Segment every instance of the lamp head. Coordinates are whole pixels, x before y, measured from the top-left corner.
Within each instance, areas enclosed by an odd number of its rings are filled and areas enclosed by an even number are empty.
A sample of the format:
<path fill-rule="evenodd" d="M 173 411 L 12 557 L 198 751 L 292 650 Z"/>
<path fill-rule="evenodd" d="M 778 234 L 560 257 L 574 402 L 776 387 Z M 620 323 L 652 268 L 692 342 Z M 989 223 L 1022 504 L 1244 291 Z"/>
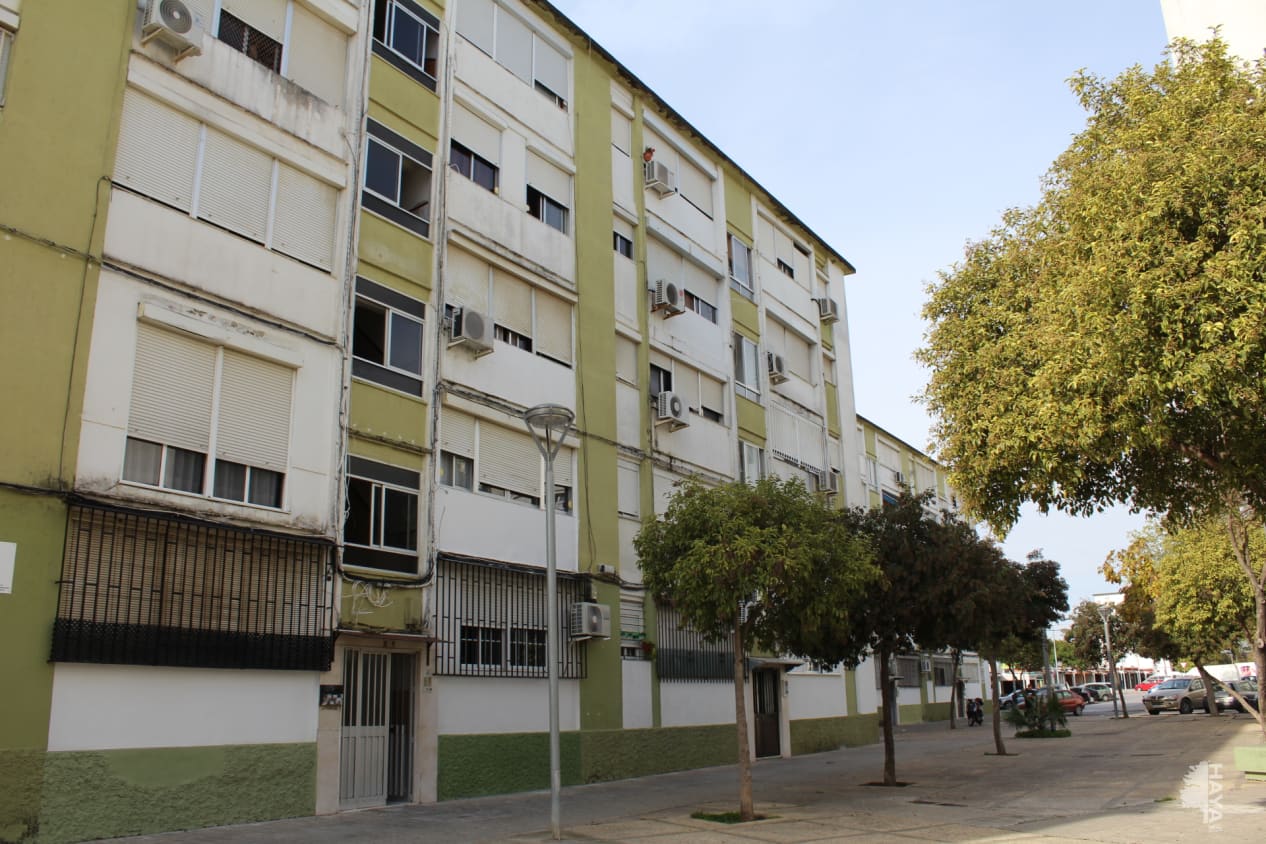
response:
<path fill-rule="evenodd" d="M 534 436 L 549 436 L 556 433 L 564 433 L 574 420 L 574 413 L 566 407 L 558 404 L 541 404 L 524 411 L 523 418 Z"/>
<path fill-rule="evenodd" d="M 1097 608 L 1098 613 L 1103 621 L 1107 622 L 1113 611 L 1111 606 L 1105 604 L 1101 604 Z"/>

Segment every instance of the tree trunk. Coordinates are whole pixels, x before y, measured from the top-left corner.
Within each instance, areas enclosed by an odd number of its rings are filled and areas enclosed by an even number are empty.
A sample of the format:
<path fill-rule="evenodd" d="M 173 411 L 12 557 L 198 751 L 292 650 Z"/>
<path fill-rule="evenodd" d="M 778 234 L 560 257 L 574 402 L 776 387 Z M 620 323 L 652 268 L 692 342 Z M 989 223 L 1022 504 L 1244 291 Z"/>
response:
<path fill-rule="evenodd" d="M 954 648 L 952 660 L 950 710 L 949 725 L 951 729 L 956 729 L 956 707 L 959 702 L 959 695 L 958 691 L 959 683 L 959 673 L 961 658 L 961 651 Z"/>
<path fill-rule="evenodd" d="M 1266 592 L 1259 579 L 1254 585 L 1254 592 L 1256 615 L 1256 630 L 1254 646 L 1254 658 L 1258 687 L 1258 705 L 1255 711 L 1241 700 L 1247 711 L 1256 717 L 1262 732 L 1262 740 L 1266 742 L 1266 710 L 1263 710 L 1261 689 L 1266 680 Z"/>
<path fill-rule="evenodd" d="M 1209 715 L 1217 716 L 1220 711 L 1216 702 L 1215 687 L 1215 680 L 1207 671 L 1204 665 L 1201 661 L 1194 661 L 1194 664 L 1204 684 L 1206 696 L 1206 704 Z"/>
<path fill-rule="evenodd" d="M 895 703 L 889 668 L 889 653 L 882 649 L 878 654 L 880 661 L 881 704 L 881 720 L 884 748 L 884 761 L 883 784 L 887 786 L 895 786 L 897 782 L 895 768 L 895 749 L 892 720 L 891 716 Z"/>
<path fill-rule="evenodd" d="M 1120 715 L 1123 719 L 1129 717 L 1124 698 L 1124 688 L 1121 680 L 1120 673 L 1116 671 L 1115 666 L 1110 666 L 1113 672 L 1113 685 L 1119 700 L 1120 708 Z"/>
<path fill-rule="evenodd" d="M 1261 573 L 1255 570 L 1249 554 L 1247 528 L 1244 523 L 1239 501 L 1228 500 L 1227 529 L 1235 556 L 1250 584 L 1254 595 L 1256 628 L 1252 644 L 1255 668 L 1259 690 L 1257 711 L 1247 710 L 1256 717 L 1262 733 L 1261 740 L 1266 742 L 1266 720 L 1261 702 L 1261 685 L 1266 682 L 1266 561 L 1262 562 Z"/>
<path fill-rule="evenodd" d="M 744 650 L 741 624 L 735 620 L 733 665 L 738 753 L 739 791 L 739 807 L 740 819 L 745 822 L 755 820 L 752 787 L 752 766 L 746 714 L 746 696 L 744 670 Z"/>
<path fill-rule="evenodd" d="M 991 692 L 993 704 L 992 725 L 997 755 L 1004 757 L 1007 753 L 1002 739 L 1001 724 L 1001 696 L 996 657 L 989 657 L 991 684 Z"/>

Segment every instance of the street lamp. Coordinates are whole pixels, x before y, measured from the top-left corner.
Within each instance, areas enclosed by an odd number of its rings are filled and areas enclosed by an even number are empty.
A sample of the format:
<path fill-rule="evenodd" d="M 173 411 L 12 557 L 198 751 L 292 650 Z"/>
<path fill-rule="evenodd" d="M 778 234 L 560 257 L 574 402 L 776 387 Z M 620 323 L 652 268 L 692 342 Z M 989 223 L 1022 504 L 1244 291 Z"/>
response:
<path fill-rule="evenodd" d="M 560 813 L 560 796 L 561 786 L 559 732 L 559 630 L 558 602 L 556 584 L 555 499 L 553 464 L 568 430 L 575 417 L 570 409 L 558 404 L 541 404 L 526 410 L 522 416 L 537 447 L 544 459 L 545 468 L 546 550 L 547 579 L 546 583 L 547 635 L 546 652 L 549 692 L 549 732 L 551 811 L 551 827 L 554 840 L 561 840 Z"/>
<path fill-rule="evenodd" d="M 1113 698 L 1114 718 L 1119 717 L 1118 708 L 1118 686 L 1117 677 L 1111 645 L 1109 620 L 1113 609 L 1108 605 L 1102 604 L 1097 607 L 1098 612 L 1102 619 L 1104 627 L 1105 641 L 1108 657 L 1110 676 Z"/>

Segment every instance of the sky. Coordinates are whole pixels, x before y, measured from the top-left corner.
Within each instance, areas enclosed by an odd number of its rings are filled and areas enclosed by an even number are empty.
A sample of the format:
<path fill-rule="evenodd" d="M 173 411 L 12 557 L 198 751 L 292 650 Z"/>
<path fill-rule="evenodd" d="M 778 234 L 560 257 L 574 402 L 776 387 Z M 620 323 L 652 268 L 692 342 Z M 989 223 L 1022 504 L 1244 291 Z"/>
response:
<path fill-rule="evenodd" d="M 1038 199 L 1043 175 L 1086 120 L 1066 81 L 1081 68 L 1108 78 L 1137 63 L 1149 68 L 1162 60 L 1166 38 L 1159 0 L 1062 0 L 1058 3 L 868 0 L 784 0 L 778 3 L 726 0 L 551 0 L 561 10 L 858 269 L 844 284 L 857 412 L 916 447 L 934 454 L 928 414 L 917 400 L 928 374 L 912 357 L 925 334 L 920 312 L 928 284 L 962 257 L 965 243 L 985 237 L 1007 208 L 1030 205 Z M 1022 561 L 1035 548 L 1061 564 L 1072 606 L 1096 592 L 1115 591 L 1097 572 L 1108 552 L 1125 546 L 1144 518 L 1120 508 L 1085 519 L 1027 511 L 1002 545 L 1010 558 Z"/>

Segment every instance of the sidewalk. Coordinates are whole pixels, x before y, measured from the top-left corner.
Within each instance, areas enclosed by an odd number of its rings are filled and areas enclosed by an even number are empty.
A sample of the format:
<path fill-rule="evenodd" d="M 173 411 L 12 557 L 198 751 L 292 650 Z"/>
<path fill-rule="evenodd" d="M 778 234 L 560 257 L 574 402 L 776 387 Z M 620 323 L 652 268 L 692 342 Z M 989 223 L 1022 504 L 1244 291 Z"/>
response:
<path fill-rule="evenodd" d="M 1177 841 L 1190 839 L 1259 840 L 1266 825 L 1266 784 L 1248 784 L 1232 766 L 1233 746 L 1257 742 L 1260 732 L 1251 717 L 1141 714 L 1122 721 L 1104 717 L 1070 718 L 1071 739 L 1018 741 L 1004 723 L 1004 739 L 1011 756 L 995 758 L 989 727 L 951 730 L 944 722 L 899 729 L 897 739 L 897 774 L 909 787 L 891 789 L 865 785 L 882 775 L 882 746 L 874 745 L 788 759 L 761 760 L 753 771 L 757 810 L 771 817 L 755 824 L 725 825 L 690 818 L 692 811 L 730 811 L 737 807 L 736 769 L 731 766 L 568 788 L 561 793 L 564 840 L 664 844 L 727 842 L 1016 841 Z M 334 815 L 121 839 L 136 844 L 274 844 L 278 842 L 549 842 L 549 795 L 538 793 L 393 807 Z M 1210 762 L 1215 787 L 1184 791 L 1184 777 L 1199 763 Z M 1213 807 L 1207 817 L 1195 803 Z"/>

